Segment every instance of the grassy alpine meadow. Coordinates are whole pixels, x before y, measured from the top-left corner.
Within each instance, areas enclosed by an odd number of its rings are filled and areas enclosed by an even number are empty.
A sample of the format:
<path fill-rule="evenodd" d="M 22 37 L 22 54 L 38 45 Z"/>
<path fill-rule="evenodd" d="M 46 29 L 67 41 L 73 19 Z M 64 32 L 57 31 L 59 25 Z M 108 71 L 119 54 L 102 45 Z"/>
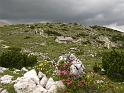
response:
<path fill-rule="evenodd" d="M 95 26 L 87 27 L 79 24 L 69 23 L 71 24 L 57 23 L 39 23 L 35 24 L 26 24 L 10 25 L 2 27 L 0 27 L 0 56 L 1 56 L 3 52 L 7 51 L 8 48 L 13 47 L 17 47 L 21 48 L 22 55 L 24 53 L 26 53 L 26 55 L 31 54 L 38 57 L 37 58 L 38 62 L 29 68 L 34 68 L 38 71 L 42 71 L 44 73 L 49 77 L 51 77 L 55 80 L 62 80 L 66 87 L 65 91 L 61 90 L 58 89 L 58 93 L 124 93 L 124 81 L 115 81 L 108 76 L 104 71 L 100 70 L 103 69 L 102 63 L 103 59 L 102 59 L 104 51 L 105 52 L 109 52 L 113 50 L 113 49 L 112 45 L 117 51 L 124 52 L 124 42 L 123 33 L 107 28 L 100 26 Z M 67 62 L 62 62 L 58 65 L 55 64 L 58 60 L 60 55 L 65 54 L 69 54 L 67 53 L 72 53 L 76 55 L 81 61 L 84 65 L 86 69 L 85 70 L 85 74 L 78 78 L 78 76 L 71 75 L 67 74 L 69 73 L 69 68 L 70 64 L 65 63 Z M 14 76 L 14 80 L 18 77 L 22 76 L 24 73 L 20 71 L 14 74 L 15 68 L 11 68 L 4 72 L 5 73 L 0 73 L 0 78 L 4 75 L 10 75 Z M 55 39 L 60 36 L 68 37 L 72 37 L 73 41 L 74 42 L 60 43 L 56 42 Z M 9 93 L 15 93 L 14 89 L 12 84 L 0 84 L 0 88 L 4 88 L 8 90 Z M 60 73 L 55 73 L 55 71 L 56 65 L 60 71 Z M 110 47 L 109 48 L 105 46 L 106 42 Z M 50 63 L 50 61 L 53 61 L 54 59 L 54 64 Z M 101 40 L 105 38 L 107 40 Z M 107 42 L 111 42 L 109 45 Z M 124 62 L 120 64 L 121 66 Z M 27 69 L 29 69 L 28 66 Z"/>

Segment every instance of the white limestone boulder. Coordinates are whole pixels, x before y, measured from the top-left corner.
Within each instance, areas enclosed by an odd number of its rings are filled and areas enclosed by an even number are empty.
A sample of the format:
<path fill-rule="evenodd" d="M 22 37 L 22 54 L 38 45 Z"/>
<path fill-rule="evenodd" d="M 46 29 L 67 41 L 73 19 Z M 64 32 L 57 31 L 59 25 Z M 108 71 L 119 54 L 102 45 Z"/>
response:
<path fill-rule="evenodd" d="M 28 69 L 27 69 L 24 67 L 20 70 L 25 73 L 26 72 L 28 72 Z"/>
<path fill-rule="evenodd" d="M 47 93 L 57 93 L 57 86 L 56 85 L 52 85 L 48 91 Z"/>
<path fill-rule="evenodd" d="M 46 90 L 48 87 L 48 93 L 57 93 L 57 90 L 60 89 L 64 90 L 65 88 L 65 86 L 62 81 L 55 81 L 54 83 L 54 81 L 51 77 L 48 81 L 47 85 L 46 86 Z"/>
<path fill-rule="evenodd" d="M 20 72 L 22 70 L 16 69 L 15 68 L 15 72 Z"/>
<path fill-rule="evenodd" d="M 40 85 L 43 87 L 45 87 L 47 83 L 48 79 L 46 76 L 46 74 L 40 81 Z"/>
<path fill-rule="evenodd" d="M 85 70 L 84 72 L 85 68 L 83 64 L 72 64 L 70 67 L 70 74 L 77 75 L 81 75 L 85 74 Z"/>
<path fill-rule="evenodd" d="M 40 85 L 36 85 L 38 86 L 34 89 L 33 93 L 47 93 L 47 90 Z"/>
<path fill-rule="evenodd" d="M 39 84 L 39 79 L 35 70 L 36 69 L 33 69 L 29 71 L 24 74 L 24 75 L 25 78 L 29 78 L 35 82 L 37 84 Z"/>
<path fill-rule="evenodd" d="M 9 69 L 2 67 L 1 67 L 0 68 L 0 73 L 5 73 L 3 72 Z"/>
<path fill-rule="evenodd" d="M 64 83 L 60 80 L 61 81 L 55 81 L 56 86 L 61 89 L 65 89 L 65 87 Z"/>
<path fill-rule="evenodd" d="M 48 82 L 47 80 L 46 88 L 48 91 L 51 87 L 51 86 L 55 85 L 55 83 L 53 79 L 51 78 L 49 78 Z"/>
<path fill-rule="evenodd" d="M 20 77 L 22 78 L 17 78 L 15 85 L 14 83 L 14 88 L 16 92 L 17 93 L 33 93 L 34 89 L 37 87 L 36 84 L 32 79 L 24 77 Z"/>
<path fill-rule="evenodd" d="M 12 82 L 12 80 L 13 76 L 8 75 L 4 75 L 4 76 L 0 78 L 0 82 L 3 84 L 8 84 Z"/>
<path fill-rule="evenodd" d="M 38 73 L 38 77 L 40 80 L 46 75 L 44 74 L 43 74 L 40 70 Z"/>

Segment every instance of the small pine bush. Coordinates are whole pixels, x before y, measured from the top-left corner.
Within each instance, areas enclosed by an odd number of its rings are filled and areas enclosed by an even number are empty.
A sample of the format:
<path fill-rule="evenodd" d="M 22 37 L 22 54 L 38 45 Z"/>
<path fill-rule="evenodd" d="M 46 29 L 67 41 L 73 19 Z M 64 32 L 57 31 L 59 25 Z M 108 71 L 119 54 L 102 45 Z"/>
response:
<path fill-rule="evenodd" d="M 0 66 L 8 68 L 14 68 L 21 69 L 23 67 L 34 66 L 35 63 L 36 65 L 37 61 L 37 57 L 32 55 L 24 54 L 26 53 L 21 53 L 21 49 L 20 48 L 16 48 L 12 47 L 13 48 L 9 48 L 7 51 L 3 52 L 1 56 L 0 57 Z"/>
<path fill-rule="evenodd" d="M 104 52 L 102 59 L 102 65 L 107 75 L 113 78 L 114 79 L 115 78 L 120 80 L 124 78 L 124 52 L 115 50 L 110 51 L 112 52 Z"/>

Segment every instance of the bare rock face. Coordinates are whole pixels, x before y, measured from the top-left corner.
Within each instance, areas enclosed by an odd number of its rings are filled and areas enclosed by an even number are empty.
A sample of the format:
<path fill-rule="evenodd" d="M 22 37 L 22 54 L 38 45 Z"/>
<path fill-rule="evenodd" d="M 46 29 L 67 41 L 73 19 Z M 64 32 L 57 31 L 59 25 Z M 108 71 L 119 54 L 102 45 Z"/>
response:
<path fill-rule="evenodd" d="M 8 84 L 12 82 L 12 80 L 13 76 L 8 75 L 4 75 L 4 76 L 0 78 L 0 82 L 3 84 Z"/>

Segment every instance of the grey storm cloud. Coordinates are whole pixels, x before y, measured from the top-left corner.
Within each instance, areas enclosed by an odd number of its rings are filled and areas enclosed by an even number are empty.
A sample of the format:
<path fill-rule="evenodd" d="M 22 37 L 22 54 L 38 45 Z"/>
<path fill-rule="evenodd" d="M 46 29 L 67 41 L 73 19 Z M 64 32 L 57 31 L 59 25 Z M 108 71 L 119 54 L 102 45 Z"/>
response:
<path fill-rule="evenodd" d="M 124 25 L 124 0 L 0 0 L 0 20 L 7 20 L 14 23 L 29 22 L 47 21 L 56 22 L 76 22 L 89 25 L 96 24 L 103 25 L 107 25 L 115 23 L 118 25 Z"/>

